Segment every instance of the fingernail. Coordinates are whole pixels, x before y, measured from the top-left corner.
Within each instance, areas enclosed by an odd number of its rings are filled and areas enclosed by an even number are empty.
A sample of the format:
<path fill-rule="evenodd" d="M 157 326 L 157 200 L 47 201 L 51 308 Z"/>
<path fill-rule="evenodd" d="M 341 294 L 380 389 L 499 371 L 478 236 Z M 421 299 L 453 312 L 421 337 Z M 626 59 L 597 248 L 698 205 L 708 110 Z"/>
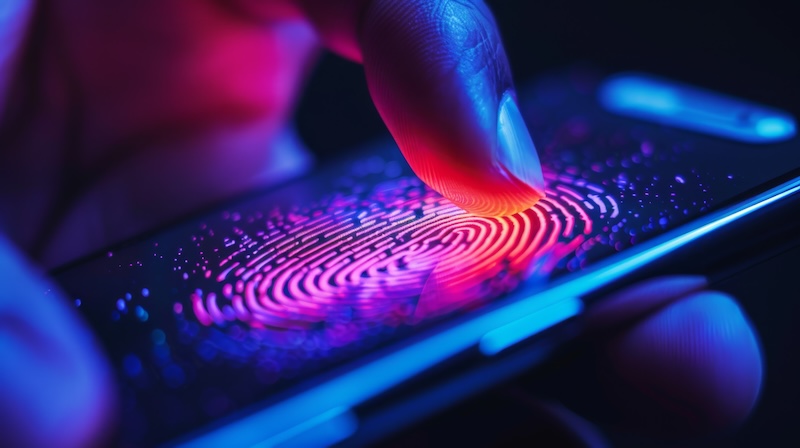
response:
<path fill-rule="evenodd" d="M 497 126 L 498 140 L 498 146 L 497 157 L 509 172 L 544 196 L 544 182 L 540 163 L 536 149 L 520 111 L 513 96 L 507 92 L 502 97 L 499 105 Z"/>

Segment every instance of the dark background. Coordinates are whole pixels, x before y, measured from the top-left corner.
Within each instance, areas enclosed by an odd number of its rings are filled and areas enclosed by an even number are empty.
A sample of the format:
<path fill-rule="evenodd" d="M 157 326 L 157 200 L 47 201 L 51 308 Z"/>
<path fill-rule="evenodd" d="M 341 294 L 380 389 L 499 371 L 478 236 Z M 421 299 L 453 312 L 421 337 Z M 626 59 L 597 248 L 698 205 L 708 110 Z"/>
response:
<path fill-rule="evenodd" d="M 495 14 L 518 86 L 544 72 L 581 62 L 609 70 L 641 70 L 729 93 L 788 110 L 800 117 L 800 16 L 790 1 L 702 1 L 671 1 L 633 0 L 606 2 L 598 1 L 549 0 L 488 0 Z M 324 57 L 308 85 L 297 114 L 299 130 L 310 147 L 321 156 L 334 155 L 365 141 L 388 134 L 369 98 L 361 66 L 329 55 Z"/>
<path fill-rule="evenodd" d="M 648 1 L 580 2 L 568 0 L 497 0 L 488 2 L 496 15 L 518 86 L 540 73 L 574 64 L 586 64 L 604 69 L 646 71 L 775 106 L 800 116 L 800 16 L 790 1 Z M 760 333 L 766 359 L 765 382 L 760 402 L 752 418 L 741 429 L 691 442 L 690 446 L 800 446 L 797 424 L 800 399 L 800 365 L 795 346 L 800 337 L 796 321 L 800 314 L 800 294 L 794 279 L 800 269 L 800 250 L 787 247 L 788 251 L 715 286 L 738 297 Z M 299 130 L 309 147 L 325 160 L 373 139 L 389 135 L 370 101 L 360 66 L 326 55 L 311 79 L 297 113 Z M 450 437 L 472 419 L 478 427 L 493 424 L 485 409 L 505 406 L 502 398 L 483 396 L 454 412 L 437 418 L 415 429 L 419 443 L 437 445 L 458 440 Z M 603 428 L 609 441 L 618 446 L 649 446 L 656 442 L 608 428 Z M 576 376 L 552 374 L 542 381 L 577 381 Z M 659 446 L 683 446 L 687 442 L 659 442 Z"/>

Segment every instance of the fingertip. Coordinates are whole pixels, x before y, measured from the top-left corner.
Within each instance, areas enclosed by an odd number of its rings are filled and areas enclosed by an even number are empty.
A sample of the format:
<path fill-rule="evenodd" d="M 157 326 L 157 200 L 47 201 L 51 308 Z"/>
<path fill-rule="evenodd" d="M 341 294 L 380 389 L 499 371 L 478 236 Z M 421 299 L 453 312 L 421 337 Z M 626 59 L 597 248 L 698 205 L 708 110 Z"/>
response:
<path fill-rule="evenodd" d="M 615 383 L 612 388 L 628 420 L 628 426 L 634 426 L 642 430 L 669 436 L 695 435 L 718 431 L 737 425 L 744 421 L 754 408 L 761 388 L 763 371 L 762 355 L 755 332 L 739 305 L 730 297 L 720 292 L 702 291 L 691 295 L 661 310 L 636 324 L 608 344 L 606 350 Z"/>
<path fill-rule="evenodd" d="M 544 183 L 536 150 L 514 99 L 509 66 L 494 19 L 485 4 L 479 1 L 440 1 L 418 0 L 407 2 L 373 0 L 365 11 L 360 34 L 360 43 L 369 89 L 379 112 L 412 169 L 425 183 L 463 209 L 479 215 L 498 216 L 513 214 L 529 208 L 544 196 Z"/>
<path fill-rule="evenodd" d="M 510 67 L 493 17 L 485 2 L 478 0 L 347 0 L 339 2 L 320 0 L 300 0 L 301 5 L 328 48 L 345 57 L 363 63 L 369 89 L 377 109 L 413 171 L 426 184 L 463 209 L 483 216 L 504 216 L 527 210 L 544 196 L 544 182 L 536 150 L 514 99 Z"/>

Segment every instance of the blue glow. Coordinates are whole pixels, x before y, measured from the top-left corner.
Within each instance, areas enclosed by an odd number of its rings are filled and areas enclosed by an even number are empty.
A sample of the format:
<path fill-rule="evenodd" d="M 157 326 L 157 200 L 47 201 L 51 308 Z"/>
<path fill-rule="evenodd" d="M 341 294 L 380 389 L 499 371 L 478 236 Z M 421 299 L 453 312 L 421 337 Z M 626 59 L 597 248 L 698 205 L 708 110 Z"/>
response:
<path fill-rule="evenodd" d="M 166 335 L 163 331 L 159 329 L 156 329 L 152 331 L 151 335 L 151 339 L 153 343 L 157 345 L 161 345 L 165 343 L 166 339 Z"/>
<path fill-rule="evenodd" d="M 793 186 L 789 189 L 773 196 L 740 209 L 721 218 L 712 221 L 672 239 L 636 256 L 612 265 L 598 273 L 594 280 L 603 284 L 614 280 L 633 271 L 638 268 L 663 256 L 705 235 L 779 200 L 796 193 L 800 192 L 800 180 L 792 181 Z"/>
<path fill-rule="evenodd" d="M 140 359 L 136 355 L 130 354 L 124 357 L 123 362 L 123 369 L 126 374 L 131 377 L 134 377 L 140 374 L 142 370 L 142 365 Z"/>
<path fill-rule="evenodd" d="M 554 304 L 549 307 L 489 332 L 480 339 L 479 346 L 482 353 L 488 356 L 496 354 L 552 326 L 580 313 L 583 308 L 583 302 L 578 298 L 570 298 Z"/>
<path fill-rule="evenodd" d="M 515 296 L 522 298 L 417 342 L 255 413 L 185 442 L 181 446 L 249 446 L 270 441 L 284 433 L 288 434 L 315 426 L 315 419 L 333 409 L 348 409 L 416 375 L 458 353 L 483 342 L 490 349 L 511 341 L 514 334 L 524 338 L 532 336 L 536 331 L 506 333 L 505 339 L 492 338 L 489 333 L 511 323 L 510 329 L 527 324 L 537 325 L 537 319 L 542 319 L 539 331 L 559 322 L 554 315 L 540 312 L 556 305 L 564 318 L 574 316 L 580 309 L 573 313 L 578 306 L 575 299 L 623 277 L 671 252 L 760 209 L 800 191 L 800 180 L 794 180 L 735 207 L 698 219 L 692 230 L 677 229 L 603 263 L 574 280 L 558 283 L 544 291 L 532 293 L 521 289 Z M 347 428 L 339 427 L 343 434 Z"/>
<path fill-rule="evenodd" d="M 563 296 L 554 289 L 480 316 L 457 327 L 451 328 L 413 345 L 395 352 L 353 371 L 347 373 L 250 416 L 190 441 L 184 446 L 238 446 L 259 443 L 275 434 L 279 434 L 312 418 L 324 409 L 343 407 L 349 408 L 437 364 L 451 356 L 477 344 L 482 335 L 503 325 L 518 319 L 520 315 L 527 315 L 546 308 L 563 300 Z"/>
<path fill-rule="evenodd" d="M 253 446 L 255 448 L 302 446 L 329 446 L 345 439 L 354 433 L 358 426 L 358 420 L 349 408 L 339 407 L 330 410 L 319 415 Z"/>
<path fill-rule="evenodd" d="M 783 117 L 767 117 L 759 120 L 756 125 L 756 130 L 758 134 L 766 138 L 771 138 L 776 139 L 794 135 L 796 131 L 795 123 L 790 119 Z"/>
<path fill-rule="evenodd" d="M 176 388 L 181 386 L 185 381 L 185 374 L 183 369 L 179 366 L 173 363 L 168 363 L 162 370 L 162 376 L 165 382 L 169 387 Z"/>
<path fill-rule="evenodd" d="M 789 139 L 796 134 L 796 125 L 794 119 L 785 112 L 736 98 L 643 74 L 623 74 L 608 79 L 599 89 L 599 100 L 604 107 L 614 113 L 716 136 L 752 143 L 768 143 Z"/>
<path fill-rule="evenodd" d="M 631 78 L 622 83 L 618 82 L 614 84 L 609 83 L 611 97 L 618 107 L 628 109 L 636 109 L 647 110 L 661 114 L 670 114 L 674 113 L 680 109 L 680 103 L 675 91 L 672 89 L 652 84 L 640 79 Z"/>
<path fill-rule="evenodd" d="M 137 305 L 135 309 L 135 313 L 138 319 L 142 321 L 147 321 L 149 317 L 149 313 L 140 306 Z"/>

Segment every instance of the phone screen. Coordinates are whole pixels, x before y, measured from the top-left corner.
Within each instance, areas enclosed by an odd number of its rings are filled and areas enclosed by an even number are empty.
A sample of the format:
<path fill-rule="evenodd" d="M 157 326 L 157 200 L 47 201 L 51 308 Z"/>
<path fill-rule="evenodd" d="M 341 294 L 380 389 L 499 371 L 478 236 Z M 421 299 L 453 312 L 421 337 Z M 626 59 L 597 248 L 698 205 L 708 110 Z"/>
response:
<path fill-rule="evenodd" d="M 481 310 L 526 281 L 547 282 L 581 269 L 718 208 L 736 196 L 800 166 L 800 152 L 792 142 L 768 145 L 737 143 L 611 115 L 598 106 L 595 92 L 600 78 L 573 74 L 544 79 L 520 96 L 521 108 L 539 151 L 547 185 L 547 197 L 525 212 L 505 218 L 477 217 L 460 210 L 416 179 L 393 144 L 374 148 L 366 156 L 320 169 L 307 177 L 253 196 L 57 272 L 56 278 L 95 329 L 118 373 L 122 391 L 122 439 L 133 444 L 162 443 L 275 396 L 288 388 L 457 316 Z"/>

